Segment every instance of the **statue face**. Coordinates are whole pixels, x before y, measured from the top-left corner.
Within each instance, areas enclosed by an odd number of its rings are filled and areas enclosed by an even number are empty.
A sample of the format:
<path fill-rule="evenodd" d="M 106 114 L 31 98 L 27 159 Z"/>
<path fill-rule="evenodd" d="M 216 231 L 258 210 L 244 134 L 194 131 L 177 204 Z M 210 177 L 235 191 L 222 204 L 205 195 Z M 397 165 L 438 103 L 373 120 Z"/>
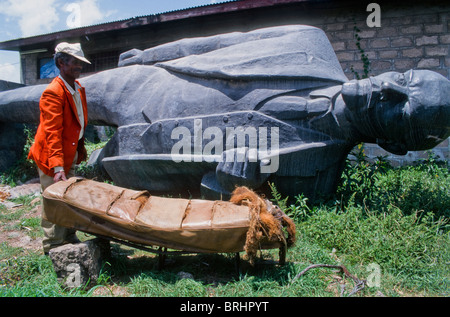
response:
<path fill-rule="evenodd" d="M 411 70 L 404 73 L 390 72 L 374 77 L 357 81 L 353 80 L 343 85 L 342 96 L 349 110 L 348 118 L 355 126 L 358 131 L 366 137 L 375 139 L 380 146 L 395 154 L 405 154 L 409 151 L 430 149 L 446 139 L 450 134 L 450 81 L 439 74 L 425 70 Z"/>

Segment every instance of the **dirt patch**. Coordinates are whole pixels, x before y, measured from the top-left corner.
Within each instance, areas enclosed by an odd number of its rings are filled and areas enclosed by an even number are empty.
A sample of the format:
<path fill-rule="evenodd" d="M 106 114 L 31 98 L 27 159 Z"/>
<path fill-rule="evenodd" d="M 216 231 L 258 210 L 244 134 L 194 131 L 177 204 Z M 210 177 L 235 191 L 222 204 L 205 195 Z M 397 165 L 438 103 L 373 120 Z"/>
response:
<path fill-rule="evenodd" d="M 106 297 L 126 297 L 130 296 L 130 295 L 126 287 L 124 287 L 117 285 L 111 285 L 107 286 L 100 286 L 96 288 L 93 292 L 94 297 L 95 296 Z"/>
<path fill-rule="evenodd" d="M 0 222 L 0 243 L 6 243 L 9 247 L 20 248 L 39 252 L 42 251 L 42 238 L 36 236 L 36 228 L 27 227 L 24 223 L 25 220 L 32 217 L 40 219 L 41 217 L 40 194 L 40 185 L 35 183 L 27 184 L 12 188 L 8 186 L 0 186 L 0 203 L 3 207 L 2 217 L 7 220 L 9 215 L 12 219 L 14 214 L 23 214 L 17 219 L 8 221 L 8 220 Z M 35 197 L 30 204 L 26 206 L 9 200 L 24 196 L 28 196 L 33 194 Z"/>
<path fill-rule="evenodd" d="M 35 251 L 38 251 L 42 249 L 42 238 L 38 238 L 34 239 L 29 236 L 26 232 L 18 231 L 3 231 L 3 228 L 0 234 L 0 243 L 5 243 L 11 247 L 18 248 L 22 248 Z"/>

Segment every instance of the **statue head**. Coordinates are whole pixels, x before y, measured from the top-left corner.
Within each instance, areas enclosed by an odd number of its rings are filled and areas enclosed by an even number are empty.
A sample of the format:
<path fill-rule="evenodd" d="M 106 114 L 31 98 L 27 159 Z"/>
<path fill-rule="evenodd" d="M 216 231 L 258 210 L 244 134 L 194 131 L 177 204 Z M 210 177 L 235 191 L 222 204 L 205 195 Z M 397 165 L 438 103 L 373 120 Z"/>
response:
<path fill-rule="evenodd" d="M 450 136 L 450 81 L 438 73 L 426 70 L 411 70 L 404 73 L 391 72 L 361 80 L 353 80 L 343 85 L 342 92 L 342 97 L 348 108 L 347 117 L 364 141 L 374 141 L 387 151 L 396 154 L 403 155 L 410 151 L 424 150 L 432 148 Z"/>

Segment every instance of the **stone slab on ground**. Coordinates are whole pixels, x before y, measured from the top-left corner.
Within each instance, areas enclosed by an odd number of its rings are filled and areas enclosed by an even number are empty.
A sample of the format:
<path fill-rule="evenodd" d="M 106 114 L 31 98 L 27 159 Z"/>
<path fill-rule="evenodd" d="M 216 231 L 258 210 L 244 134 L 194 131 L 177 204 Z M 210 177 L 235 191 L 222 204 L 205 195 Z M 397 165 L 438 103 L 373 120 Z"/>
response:
<path fill-rule="evenodd" d="M 32 195 L 35 196 L 39 196 L 41 192 L 41 186 L 39 182 L 37 183 L 29 183 L 11 188 L 9 191 L 9 195 L 8 199 L 12 199 L 19 198 L 19 197 Z"/>
<path fill-rule="evenodd" d="M 11 187 L 6 185 L 0 185 L 0 205 L 4 206 L 8 209 L 10 209 L 22 206 L 23 205 L 10 201 L 16 199 L 20 197 L 27 196 L 33 196 L 37 197 L 41 195 L 41 188 L 38 177 L 37 179 L 33 179 L 24 184 L 15 187 Z"/>

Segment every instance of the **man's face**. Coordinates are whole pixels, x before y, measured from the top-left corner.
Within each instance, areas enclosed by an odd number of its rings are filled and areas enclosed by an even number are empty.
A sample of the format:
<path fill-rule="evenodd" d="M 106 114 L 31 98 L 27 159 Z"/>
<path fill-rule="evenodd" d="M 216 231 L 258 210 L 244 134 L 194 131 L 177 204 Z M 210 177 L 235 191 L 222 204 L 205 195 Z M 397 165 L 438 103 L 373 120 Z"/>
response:
<path fill-rule="evenodd" d="M 391 72 L 359 81 L 354 81 L 344 84 L 342 91 L 344 100 L 351 111 L 351 120 L 364 135 L 374 138 L 380 146 L 391 152 L 398 154 L 405 154 L 409 150 L 422 150 L 432 148 L 450 135 L 450 81 L 444 77 L 434 72 L 423 70 L 411 71 L 403 73 Z"/>
<path fill-rule="evenodd" d="M 74 57 L 70 56 L 70 57 L 67 63 L 65 63 L 61 60 L 59 60 L 59 64 L 60 68 L 59 68 L 61 75 L 65 78 L 74 79 L 72 80 L 79 78 L 81 74 L 83 63 L 83 62 L 78 59 Z"/>

